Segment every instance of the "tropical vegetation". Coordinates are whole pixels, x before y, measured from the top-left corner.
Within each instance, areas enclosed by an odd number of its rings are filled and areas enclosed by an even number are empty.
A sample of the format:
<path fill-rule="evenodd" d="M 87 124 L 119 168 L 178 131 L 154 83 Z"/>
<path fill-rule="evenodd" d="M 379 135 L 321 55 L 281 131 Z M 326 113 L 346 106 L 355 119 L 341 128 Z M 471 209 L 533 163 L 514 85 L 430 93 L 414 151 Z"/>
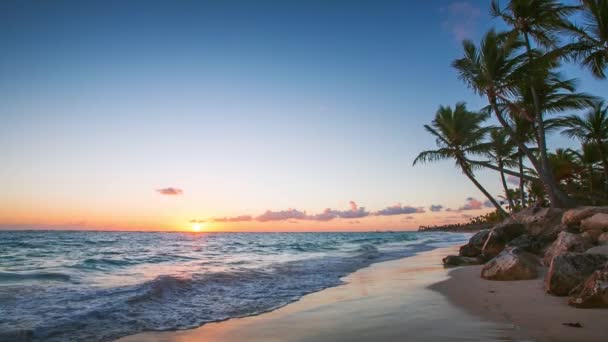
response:
<path fill-rule="evenodd" d="M 567 78 L 560 72 L 566 63 L 580 66 L 581 72 L 589 72 L 597 79 L 605 80 L 608 67 L 608 0 L 583 0 L 575 5 L 569 5 L 553 0 L 512 0 L 502 4 L 494 0 L 490 8 L 491 15 L 506 24 L 508 31 L 489 30 L 478 43 L 468 40 L 462 41 L 463 55 L 452 62 L 460 80 L 474 92 L 487 100 L 488 105 L 478 111 L 470 111 L 462 101 L 453 107 L 440 105 L 431 124 L 423 126 L 436 140 L 437 149 L 422 151 L 412 164 L 451 159 L 462 172 L 496 208 L 495 215 L 502 216 L 528 206 L 548 206 L 565 208 L 586 204 L 608 204 L 608 105 L 598 97 L 579 91 L 576 80 Z M 504 192 L 495 197 L 478 181 L 475 172 L 482 169 L 497 171 Z M 546 138 L 554 132 L 579 141 L 579 148 L 561 148 L 549 150 Z M 485 124 L 491 116 L 495 119 L 499 126 Z M 509 188 L 509 182 L 517 187 Z"/>

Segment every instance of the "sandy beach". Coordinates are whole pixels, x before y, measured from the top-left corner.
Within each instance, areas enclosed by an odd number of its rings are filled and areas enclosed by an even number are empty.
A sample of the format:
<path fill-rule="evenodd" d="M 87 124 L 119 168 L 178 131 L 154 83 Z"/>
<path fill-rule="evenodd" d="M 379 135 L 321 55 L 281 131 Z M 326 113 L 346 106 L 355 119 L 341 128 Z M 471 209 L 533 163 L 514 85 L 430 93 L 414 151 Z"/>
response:
<path fill-rule="evenodd" d="M 459 308 L 438 291 L 432 290 L 429 286 L 448 279 L 448 272 L 441 264 L 442 257 L 455 251 L 455 246 L 427 252 L 408 258 L 374 264 L 344 278 L 346 284 L 308 295 L 298 301 L 271 312 L 251 317 L 232 319 L 222 322 L 207 324 L 194 330 L 162 332 L 150 332 L 129 336 L 118 341 L 125 342 L 148 341 L 156 342 L 167 341 L 179 342 L 192 341 L 391 341 L 441 341 L 450 340 L 473 341 L 527 341 L 519 329 L 507 321 L 496 323 Z"/>

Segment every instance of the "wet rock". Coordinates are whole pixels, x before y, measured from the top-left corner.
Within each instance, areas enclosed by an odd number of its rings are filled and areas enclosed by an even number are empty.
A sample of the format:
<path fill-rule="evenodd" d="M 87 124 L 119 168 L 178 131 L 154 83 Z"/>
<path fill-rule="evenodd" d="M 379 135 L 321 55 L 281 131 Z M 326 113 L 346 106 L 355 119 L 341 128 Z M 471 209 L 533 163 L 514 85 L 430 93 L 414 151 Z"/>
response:
<path fill-rule="evenodd" d="M 482 248 L 482 254 L 485 259 L 490 259 L 498 255 L 504 248 L 508 242 L 525 233 L 525 228 L 523 224 L 511 221 L 505 221 L 492 229 Z"/>
<path fill-rule="evenodd" d="M 608 230 L 608 214 L 602 213 L 598 213 L 581 221 L 580 226 L 581 231 L 595 230 L 600 230 L 598 231 Z"/>
<path fill-rule="evenodd" d="M 585 253 L 590 254 L 599 254 L 604 255 L 608 257 L 608 245 L 602 245 L 604 246 L 599 246 L 593 247 L 587 250 Z"/>
<path fill-rule="evenodd" d="M 608 308 L 608 262 L 603 267 L 595 272 L 581 284 L 571 291 L 568 303 L 569 305 L 581 308 Z"/>
<path fill-rule="evenodd" d="M 520 248 L 516 247 L 507 247 L 497 256 L 486 263 L 482 269 L 481 274 L 482 278 L 493 280 L 519 280 L 532 279 L 536 278 L 538 274 L 537 271 L 538 261 L 536 257 Z"/>
<path fill-rule="evenodd" d="M 474 265 L 478 265 L 483 263 L 483 260 L 482 260 L 478 258 L 459 256 L 449 255 L 442 260 L 445 267 L 467 266 Z"/>
<path fill-rule="evenodd" d="M 545 279 L 545 290 L 549 293 L 560 296 L 564 296 L 569 294 L 569 292 L 591 275 L 594 272 L 600 268 L 604 263 L 608 262 L 608 257 L 603 255 L 596 254 L 576 253 L 567 253 L 555 256 L 552 261 Z"/>
<path fill-rule="evenodd" d="M 566 232 L 561 232 L 558 237 L 553 243 L 546 251 L 544 255 L 543 262 L 546 266 L 550 265 L 552 259 L 556 256 L 563 253 L 568 252 L 574 252 L 581 253 L 594 246 L 593 245 L 590 239 L 585 237 L 581 234 L 574 234 Z"/>
<path fill-rule="evenodd" d="M 562 223 L 568 225 L 579 225 L 582 220 L 592 216 L 598 213 L 603 213 L 608 214 L 608 207 L 596 207 L 588 206 L 569 210 L 564 213 L 562 219 Z"/>
<path fill-rule="evenodd" d="M 479 231 L 470 238 L 469 243 L 460 247 L 459 255 L 467 257 L 476 257 L 481 254 L 481 250 L 486 240 L 489 235 L 490 231 L 489 229 L 485 229 Z"/>

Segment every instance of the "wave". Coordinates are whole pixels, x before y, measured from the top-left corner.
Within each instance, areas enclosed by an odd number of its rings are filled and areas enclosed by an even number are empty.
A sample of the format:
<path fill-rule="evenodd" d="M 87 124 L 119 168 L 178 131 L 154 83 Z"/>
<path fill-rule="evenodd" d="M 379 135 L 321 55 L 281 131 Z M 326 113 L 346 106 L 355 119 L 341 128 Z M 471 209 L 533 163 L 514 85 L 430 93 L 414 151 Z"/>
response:
<path fill-rule="evenodd" d="M 55 281 L 63 281 L 65 282 L 70 281 L 71 277 L 69 275 L 61 273 L 45 272 L 25 272 L 21 273 L 13 272 L 0 272 L 0 282 L 12 282 L 28 280 Z"/>

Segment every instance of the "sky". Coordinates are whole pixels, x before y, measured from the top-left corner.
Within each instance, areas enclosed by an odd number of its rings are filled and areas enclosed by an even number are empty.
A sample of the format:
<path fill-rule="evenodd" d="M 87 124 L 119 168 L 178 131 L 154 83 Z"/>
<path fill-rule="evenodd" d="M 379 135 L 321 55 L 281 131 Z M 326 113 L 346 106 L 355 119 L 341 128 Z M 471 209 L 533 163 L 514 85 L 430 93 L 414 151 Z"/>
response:
<path fill-rule="evenodd" d="M 465 101 L 472 110 L 485 106 L 485 101 L 463 86 L 449 63 L 461 55 L 461 39 L 478 40 L 486 29 L 501 24 L 488 16 L 488 1 L 138 1 L 0 1 L 0 158 L 0 229 L 188 230 L 197 225 L 208 231 L 398 230 L 461 221 L 488 211 L 483 196 L 450 161 L 412 167 L 412 161 L 421 150 L 434 148 L 434 140 L 421 127 L 431 121 L 438 106 Z M 575 67 L 566 66 L 566 74 L 580 79 L 580 89 L 596 95 L 606 87 Z M 479 171 L 479 179 L 495 196 L 501 193 L 498 175 Z M 551 137 L 552 146 L 577 146 L 563 137 Z"/>

